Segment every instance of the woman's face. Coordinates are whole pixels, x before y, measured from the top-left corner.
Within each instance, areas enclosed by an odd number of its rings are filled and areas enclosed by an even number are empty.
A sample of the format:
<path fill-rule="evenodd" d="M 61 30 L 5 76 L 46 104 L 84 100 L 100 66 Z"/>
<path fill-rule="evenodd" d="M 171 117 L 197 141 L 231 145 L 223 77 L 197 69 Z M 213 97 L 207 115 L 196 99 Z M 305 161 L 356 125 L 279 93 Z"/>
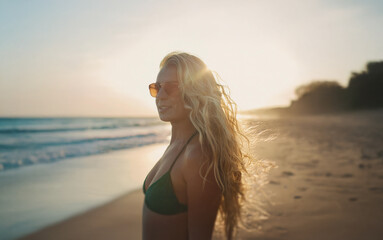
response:
<path fill-rule="evenodd" d="M 177 72 L 176 67 L 172 66 L 167 66 L 163 68 L 158 74 L 156 83 L 161 84 L 161 87 L 156 97 L 156 103 L 159 116 L 162 121 L 176 122 L 188 118 L 188 112 L 184 106 L 184 102 L 181 95 L 181 92 L 178 87 L 178 83 Z"/>

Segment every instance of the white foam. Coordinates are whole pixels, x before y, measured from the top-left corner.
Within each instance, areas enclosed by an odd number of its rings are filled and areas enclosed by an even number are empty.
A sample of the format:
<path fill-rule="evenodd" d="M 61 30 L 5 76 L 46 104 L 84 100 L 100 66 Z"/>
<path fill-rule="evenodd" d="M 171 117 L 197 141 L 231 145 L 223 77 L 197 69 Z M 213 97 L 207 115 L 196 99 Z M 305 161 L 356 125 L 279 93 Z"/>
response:
<path fill-rule="evenodd" d="M 115 151 L 108 153 L 78 158 L 74 158 L 52 164 L 39 164 L 15 170 L 4 171 L 0 175 L 0 240 L 6 240 L 16 238 L 72 216 L 109 201 L 129 191 L 141 187 L 146 174 L 164 152 L 166 145 L 161 143 L 132 149 Z"/>

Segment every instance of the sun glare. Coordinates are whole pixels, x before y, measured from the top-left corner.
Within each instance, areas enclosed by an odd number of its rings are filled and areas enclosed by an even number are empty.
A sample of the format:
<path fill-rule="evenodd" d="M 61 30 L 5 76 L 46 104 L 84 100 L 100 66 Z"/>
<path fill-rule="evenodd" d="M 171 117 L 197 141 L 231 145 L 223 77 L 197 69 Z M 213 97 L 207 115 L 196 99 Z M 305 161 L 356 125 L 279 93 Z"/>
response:
<path fill-rule="evenodd" d="M 245 47 L 234 56 L 229 59 L 224 59 L 216 57 L 211 57 L 208 62 L 210 68 L 215 70 L 219 74 L 223 81 L 230 89 L 233 99 L 237 102 L 239 109 L 244 110 L 259 107 L 277 105 L 284 101 L 288 104 L 290 99 L 285 99 L 285 95 L 279 97 L 280 93 L 293 92 L 291 85 L 292 82 L 300 81 L 302 77 L 302 69 L 299 63 L 288 49 L 280 45 L 269 43 L 255 46 L 251 48 Z"/>

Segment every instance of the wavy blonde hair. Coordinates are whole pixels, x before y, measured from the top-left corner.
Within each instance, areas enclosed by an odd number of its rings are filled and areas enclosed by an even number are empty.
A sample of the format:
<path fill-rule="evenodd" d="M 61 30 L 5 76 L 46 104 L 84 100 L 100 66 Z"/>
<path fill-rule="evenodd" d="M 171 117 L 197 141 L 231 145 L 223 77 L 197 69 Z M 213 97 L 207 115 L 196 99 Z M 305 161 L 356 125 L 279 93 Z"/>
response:
<path fill-rule="evenodd" d="M 169 66 L 176 66 L 181 93 L 185 103 L 185 108 L 190 110 L 190 120 L 199 133 L 199 141 L 202 147 L 203 153 L 207 155 L 211 161 L 203 178 L 205 183 L 207 174 L 213 169 L 215 179 L 221 189 L 222 195 L 221 203 L 219 209 L 219 217 L 223 222 L 225 235 L 228 239 L 232 239 L 238 225 L 240 219 L 242 203 L 245 201 L 244 186 L 242 176 L 246 169 L 245 159 L 250 159 L 250 156 L 244 152 L 243 143 L 249 141 L 243 133 L 239 126 L 236 116 L 237 112 L 237 106 L 231 98 L 223 85 L 219 84 L 214 76 L 212 71 L 208 69 L 205 63 L 197 57 L 183 52 L 171 52 L 160 62 L 160 69 Z M 216 74 L 217 79 L 220 77 Z"/>

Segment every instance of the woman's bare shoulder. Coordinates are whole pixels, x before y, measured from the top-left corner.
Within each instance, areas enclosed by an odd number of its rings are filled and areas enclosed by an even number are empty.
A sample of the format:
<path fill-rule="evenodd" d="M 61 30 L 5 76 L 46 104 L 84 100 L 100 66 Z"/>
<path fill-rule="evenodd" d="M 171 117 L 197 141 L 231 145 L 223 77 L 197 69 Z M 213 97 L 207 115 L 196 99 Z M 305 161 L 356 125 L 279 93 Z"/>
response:
<path fill-rule="evenodd" d="M 208 163 L 210 159 L 205 155 L 203 154 L 203 150 L 201 145 L 197 139 L 196 140 L 191 142 L 187 147 L 185 150 L 184 161 L 184 165 L 185 167 L 190 169 L 199 168 L 204 164 Z"/>
<path fill-rule="evenodd" d="M 204 178 L 210 182 L 215 182 L 214 173 L 213 169 L 208 170 L 211 164 L 212 160 L 208 155 L 203 153 L 203 149 L 198 140 L 192 142 L 188 146 L 185 152 L 184 159 L 184 163 L 182 169 L 183 176 L 185 181 L 193 181 L 193 185 L 198 183 L 202 184 Z M 209 173 L 206 175 L 207 171 Z M 212 184 L 215 185 L 217 184 Z"/>
<path fill-rule="evenodd" d="M 183 176 L 186 183 L 187 200 L 188 210 L 188 227 L 189 237 L 192 239 L 211 239 L 211 235 L 214 227 L 215 220 L 220 203 L 222 195 L 214 176 L 214 172 L 211 168 L 206 176 L 206 171 L 212 160 L 208 156 L 204 155 L 201 147 L 198 141 L 194 141 L 185 152 L 185 164 L 183 170 Z"/>

